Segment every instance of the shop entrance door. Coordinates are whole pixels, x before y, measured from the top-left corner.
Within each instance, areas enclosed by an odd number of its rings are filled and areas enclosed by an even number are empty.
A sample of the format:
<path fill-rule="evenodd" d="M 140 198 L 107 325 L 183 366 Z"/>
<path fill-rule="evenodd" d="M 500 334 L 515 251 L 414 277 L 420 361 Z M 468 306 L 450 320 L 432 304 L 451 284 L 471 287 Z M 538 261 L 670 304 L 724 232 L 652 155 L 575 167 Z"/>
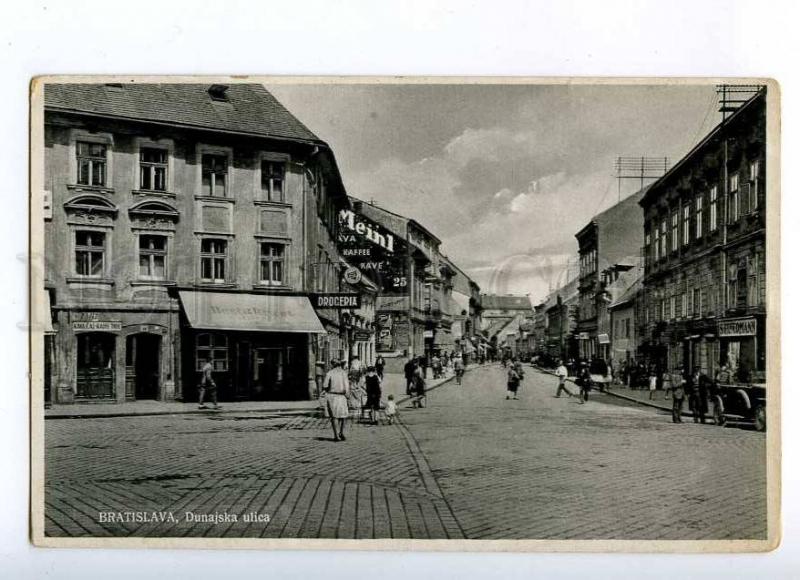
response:
<path fill-rule="evenodd" d="M 158 395 L 160 376 L 160 361 L 161 339 L 160 335 L 142 333 L 128 336 L 126 343 L 126 395 L 137 400 L 148 399 L 156 399 Z"/>
<path fill-rule="evenodd" d="M 115 395 L 114 388 L 115 383 L 114 374 L 115 336 L 111 334 L 95 332 L 77 334 L 77 362 L 76 377 L 77 397 L 83 399 L 113 399 Z"/>
<path fill-rule="evenodd" d="M 282 387 L 284 380 L 284 370 L 283 349 L 279 348 L 262 348 L 253 349 L 253 395 L 255 398 L 270 399 L 274 399 Z"/>

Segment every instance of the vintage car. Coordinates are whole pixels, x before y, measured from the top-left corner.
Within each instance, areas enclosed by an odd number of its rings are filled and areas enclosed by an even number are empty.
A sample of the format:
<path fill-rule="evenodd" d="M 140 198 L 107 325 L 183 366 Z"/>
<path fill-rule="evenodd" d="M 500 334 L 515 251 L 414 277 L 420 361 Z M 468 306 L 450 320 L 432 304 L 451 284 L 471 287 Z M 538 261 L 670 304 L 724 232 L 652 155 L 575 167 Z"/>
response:
<path fill-rule="evenodd" d="M 757 431 L 765 431 L 767 422 L 766 411 L 766 383 L 748 383 L 746 384 L 720 384 L 710 393 L 709 402 L 711 413 L 717 425 L 724 426 L 729 420 L 733 422 L 752 422 Z"/>

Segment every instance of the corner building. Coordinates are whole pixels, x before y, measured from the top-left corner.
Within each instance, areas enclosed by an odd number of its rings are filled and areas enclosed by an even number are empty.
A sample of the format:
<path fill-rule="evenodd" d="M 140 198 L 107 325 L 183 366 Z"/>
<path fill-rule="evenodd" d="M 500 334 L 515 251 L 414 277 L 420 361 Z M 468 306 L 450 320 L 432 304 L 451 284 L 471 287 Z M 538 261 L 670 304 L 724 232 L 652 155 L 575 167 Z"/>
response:
<path fill-rule="evenodd" d="M 640 202 L 644 212 L 644 243 L 645 271 L 643 283 L 644 316 L 640 323 L 641 347 L 649 359 L 664 368 L 682 367 L 687 373 L 696 366 L 711 376 L 726 363 L 740 382 L 762 382 L 765 378 L 766 348 L 765 332 L 766 314 L 766 93 L 764 88 L 720 124 L 650 188 Z"/>
<path fill-rule="evenodd" d="M 321 288 L 338 291 L 343 268 L 334 243 L 338 210 L 349 206 L 331 150 L 260 85 L 144 84 L 47 84 L 45 90 L 45 198 L 51 201 L 45 218 L 46 290 L 53 330 L 46 348 L 50 403 L 117 402 L 146 399 L 195 401 L 202 364 L 211 361 L 221 400 L 304 399 L 314 395 L 316 362 L 341 354 L 346 338 L 338 311 L 316 313 L 307 294 Z"/>

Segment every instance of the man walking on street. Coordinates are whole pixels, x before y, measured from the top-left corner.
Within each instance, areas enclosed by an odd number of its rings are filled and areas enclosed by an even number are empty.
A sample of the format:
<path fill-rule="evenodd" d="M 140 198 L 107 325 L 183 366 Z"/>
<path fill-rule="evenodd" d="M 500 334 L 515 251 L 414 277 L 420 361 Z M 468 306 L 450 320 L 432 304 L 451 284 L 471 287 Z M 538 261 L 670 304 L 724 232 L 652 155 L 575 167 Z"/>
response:
<path fill-rule="evenodd" d="M 404 373 L 406 381 L 406 394 L 410 396 L 412 393 L 414 377 L 414 373 L 416 366 L 416 360 L 413 356 L 404 364 Z"/>
<path fill-rule="evenodd" d="M 558 360 L 558 366 L 555 373 L 558 378 L 558 388 L 555 397 L 558 398 L 560 397 L 562 391 L 566 393 L 568 397 L 572 397 L 572 393 L 566 388 L 566 381 L 568 374 L 567 368 L 564 365 L 562 360 Z"/>
<path fill-rule="evenodd" d="M 699 367 L 695 367 L 691 376 L 688 382 L 688 388 L 690 395 L 690 407 L 692 411 L 693 421 L 697 423 L 705 424 L 705 417 L 708 407 L 708 394 L 707 377 L 701 373 Z"/>
<path fill-rule="evenodd" d="M 209 359 L 207 359 L 202 368 L 202 376 L 199 388 L 198 405 L 198 409 L 205 409 L 207 408 L 204 402 L 205 393 L 208 392 L 209 398 L 213 404 L 215 409 L 220 409 L 217 399 L 217 386 L 213 378 L 213 367 Z"/>
<path fill-rule="evenodd" d="M 344 428 L 345 421 L 349 415 L 348 405 L 347 401 L 350 389 L 347 372 L 342 367 L 342 363 L 337 360 L 331 360 L 332 367 L 326 375 L 323 385 L 323 390 L 326 394 L 326 403 L 328 410 L 334 435 L 334 441 L 345 441 Z"/>

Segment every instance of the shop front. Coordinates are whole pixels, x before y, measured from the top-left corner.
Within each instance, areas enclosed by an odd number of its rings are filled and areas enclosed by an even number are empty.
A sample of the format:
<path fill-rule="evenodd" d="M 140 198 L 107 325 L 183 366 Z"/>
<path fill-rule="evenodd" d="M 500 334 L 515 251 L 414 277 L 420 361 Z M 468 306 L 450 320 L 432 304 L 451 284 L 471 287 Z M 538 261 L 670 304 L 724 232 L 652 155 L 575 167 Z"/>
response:
<path fill-rule="evenodd" d="M 178 293 L 184 311 L 181 332 L 183 344 L 183 397 L 186 402 L 196 400 L 203 367 L 207 362 L 211 363 L 220 401 L 266 400 L 307 400 L 315 395 L 316 387 L 314 377 L 314 336 L 327 334 L 307 297 L 215 292 L 182 291 Z"/>
<path fill-rule="evenodd" d="M 764 317 L 752 316 L 748 317 L 721 319 L 717 321 L 717 331 L 719 339 L 719 357 L 720 365 L 726 365 L 738 382 L 765 382 L 765 322 Z"/>
<path fill-rule="evenodd" d="M 177 325 L 177 311 L 98 310 L 58 310 L 58 331 L 53 338 L 56 363 L 51 364 L 51 384 L 57 386 L 49 393 L 53 403 L 107 402 L 116 403 L 138 400 L 159 400 L 166 401 L 175 399 L 175 346 L 173 342 Z"/>

